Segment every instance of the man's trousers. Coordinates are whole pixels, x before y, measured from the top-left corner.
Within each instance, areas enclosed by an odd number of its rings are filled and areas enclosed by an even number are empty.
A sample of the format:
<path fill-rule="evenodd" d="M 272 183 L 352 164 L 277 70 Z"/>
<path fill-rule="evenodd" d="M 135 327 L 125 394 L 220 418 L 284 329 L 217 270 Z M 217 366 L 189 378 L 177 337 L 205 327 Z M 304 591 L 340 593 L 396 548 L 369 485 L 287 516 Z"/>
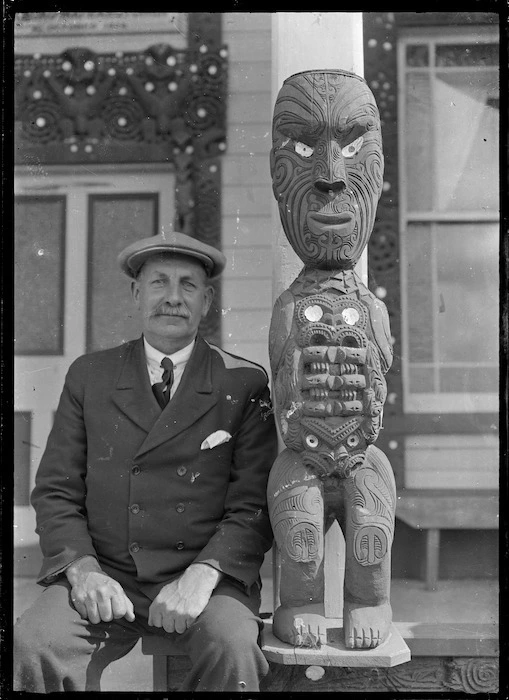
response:
<path fill-rule="evenodd" d="M 132 623 L 123 619 L 94 624 L 82 619 L 72 604 L 70 597 L 70 586 L 65 577 L 46 588 L 35 602 L 19 619 L 14 628 L 14 689 L 43 693 L 63 691 L 99 691 L 102 672 L 110 663 L 125 656 L 144 633 L 157 634 L 178 641 L 190 658 L 192 667 L 183 684 L 181 691 L 210 691 L 249 692 L 258 691 L 261 680 L 268 674 L 268 664 L 258 645 L 262 622 L 259 616 L 260 594 L 256 584 L 248 597 L 240 586 L 227 578 L 220 581 L 204 611 L 183 634 L 168 634 L 161 628 L 148 626 L 148 609 L 152 601 L 138 590 L 132 578 L 118 573 L 107 572 L 121 584 L 134 605 L 136 619 Z"/>

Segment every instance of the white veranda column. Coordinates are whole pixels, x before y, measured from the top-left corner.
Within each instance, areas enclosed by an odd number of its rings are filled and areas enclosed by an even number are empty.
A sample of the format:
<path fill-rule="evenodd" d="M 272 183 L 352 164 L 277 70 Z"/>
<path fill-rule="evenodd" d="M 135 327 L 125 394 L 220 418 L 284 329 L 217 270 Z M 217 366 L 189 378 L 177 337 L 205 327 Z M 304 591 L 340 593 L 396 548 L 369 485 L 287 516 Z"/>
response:
<path fill-rule="evenodd" d="M 279 90 L 286 78 L 297 72 L 314 69 L 343 69 L 363 76 L 363 56 L 362 13 L 334 12 L 275 12 L 272 17 L 272 105 L 274 105 Z M 293 281 L 302 267 L 302 263 L 290 246 L 284 234 L 280 221 L 277 205 L 274 199 L 272 210 L 273 246 L 273 301 Z M 367 253 L 365 250 L 356 268 L 363 281 L 367 283 Z"/>

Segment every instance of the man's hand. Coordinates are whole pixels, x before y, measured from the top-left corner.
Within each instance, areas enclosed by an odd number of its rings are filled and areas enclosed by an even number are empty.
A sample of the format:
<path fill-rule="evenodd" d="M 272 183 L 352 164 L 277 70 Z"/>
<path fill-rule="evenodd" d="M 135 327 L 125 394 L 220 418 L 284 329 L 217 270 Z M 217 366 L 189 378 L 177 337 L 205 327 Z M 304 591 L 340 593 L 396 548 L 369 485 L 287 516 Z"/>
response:
<path fill-rule="evenodd" d="M 181 577 L 164 586 L 152 603 L 149 609 L 148 624 L 157 627 L 162 627 L 168 633 L 176 632 L 180 634 L 184 632 L 203 611 L 207 604 L 213 591 L 224 574 L 206 564 L 197 563 L 189 566 Z"/>
<path fill-rule="evenodd" d="M 132 602 L 126 595 L 121 585 L 115 580 L 103 572 L 95 558 L 91 556 L 85 556 L 70 565 L 65 572 L 71 586 L 71 599 L 75 608 L 83 619 L 88 619 L 91 623 L 96 624 L 102 620 L 106 622 L 124 617 L 131 622 L 135 619 L 134 608 Z"/>

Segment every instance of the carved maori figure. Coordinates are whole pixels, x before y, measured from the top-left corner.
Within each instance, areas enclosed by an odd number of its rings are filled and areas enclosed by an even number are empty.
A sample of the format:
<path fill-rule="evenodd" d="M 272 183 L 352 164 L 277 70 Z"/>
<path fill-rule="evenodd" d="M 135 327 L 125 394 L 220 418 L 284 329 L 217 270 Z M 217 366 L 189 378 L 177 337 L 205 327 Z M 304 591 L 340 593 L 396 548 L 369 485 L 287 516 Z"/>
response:
<path fill-rule="evenodd" d="M 386 389 L 384 376 L 393 361 L 387 307 L 368 290 L 353 269 L 367 244 L 373 225 L 383 182 L 383 159 L 379 115 L 372 92 L 361 77 L 339 70 L 316 70 L 295 74 L 285 81 L 275 103 L 271 157 L 272 184 L 285 234 L 305 267 L 274 304 L 269 343 L 277 421 L 286 449 L 278 456 L 271 470 L 268 488 L 269 509 L 281 564 L 280 605 L 275 612 L 273 627 L 275 636 L 295 646 L 318 646 L 326 642 L 324 591 L 324 541 L 326 530 L 337 519 L 346 541 L 343 623 L 346 647 L 375 648 L 387 638 L 392 618 L 390 603 L 390 557 L 394 528 L 395 480 L 387 457 L 373 445 L 381 428 Z M 327 582 L 338 590 L 343 581 Z"/>
<path fill-rule="evenodd" d="M 48 85 L 51 89 L 55 100 L 59 103 L 61 114 L 60 126 L 65 142 L 71 143 L 76 141 L 78 137 L 85 137 L 96 143 L 103 134 L 104 128 L 100 115 L 100 108 L 106 98 L 109 94 L 114 81 L 113 77 L 104 73 L 98 64 L 96 55 L 90 50 L 83 48 L 73 48 L 65 51 L 62 55 L 62 65 L 59 76 L 66 75 L 67 79 L 66 89 L 62 90 L 60 83 L 52 72 L 48 70 L 46 80 Z"/>

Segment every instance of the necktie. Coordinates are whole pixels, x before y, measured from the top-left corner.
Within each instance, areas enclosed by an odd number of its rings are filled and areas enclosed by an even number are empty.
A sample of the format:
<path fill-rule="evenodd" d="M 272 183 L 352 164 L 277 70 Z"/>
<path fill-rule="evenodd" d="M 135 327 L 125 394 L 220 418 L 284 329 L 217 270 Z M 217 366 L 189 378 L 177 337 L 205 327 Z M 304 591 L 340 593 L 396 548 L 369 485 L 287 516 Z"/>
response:
<path fill-rule="evenodd" d="M 169 401 L 171 388 L 173 381 L 173 363 L 170 358 L 164 357 L 161 362 L 161 366 L 163 369 L 162 381 L 154 384 L 152 387 L 153 392 L 163 410 Z"/>

